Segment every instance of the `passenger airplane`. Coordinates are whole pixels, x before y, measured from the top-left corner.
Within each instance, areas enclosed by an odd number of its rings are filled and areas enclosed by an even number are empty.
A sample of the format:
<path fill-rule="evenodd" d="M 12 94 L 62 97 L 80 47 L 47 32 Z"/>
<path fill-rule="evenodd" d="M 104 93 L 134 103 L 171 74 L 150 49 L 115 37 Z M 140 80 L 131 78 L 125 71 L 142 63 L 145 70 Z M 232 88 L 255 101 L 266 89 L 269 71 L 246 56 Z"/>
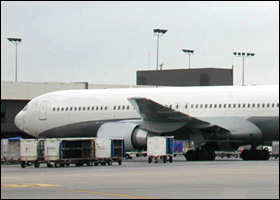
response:
<path fill-rule="evenodd" d="M 145 149 L 147 136 L 173 136 L 179 140 L 193 140 L 196 150 L 189 151 L 185 154 L 186 160 L 215 160 L 215 150 L 236 150 L 239 146 L 250 144 L 253 148 L 242 152 L 242 159 L 247 160 L 269 160 L 269 152 L 265 150 L 257 150 L 257 147 L 271 141 L 279 141 L 279 85 L 277 86 L 228 86 L 206 87 L 183 87 L 132 89 L 76 90 L 59 91 L 46 94 L 33 99 L 26 106 L 15 118 L 15 123 L 18 128 L 33 136 L 42 138 L 69 137 L 109 137 L 125 139 L 126 150 Z"/>

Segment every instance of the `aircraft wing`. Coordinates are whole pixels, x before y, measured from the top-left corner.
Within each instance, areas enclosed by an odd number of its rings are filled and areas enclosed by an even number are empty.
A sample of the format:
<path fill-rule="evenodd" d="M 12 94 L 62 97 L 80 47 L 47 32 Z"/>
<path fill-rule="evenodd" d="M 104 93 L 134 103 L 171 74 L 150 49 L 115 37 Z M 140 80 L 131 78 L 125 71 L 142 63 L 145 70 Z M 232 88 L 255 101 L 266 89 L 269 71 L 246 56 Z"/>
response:
<path fill-rule="evenodd" d="M 143 98 L 128 98 L 129 101 L 134 107 L 138 113 L 142 118 L 144 122 L 155 123 L 175 123 L 182 124 L 186 125 L 191 128 L 207 128 L 211 126 L 211 124 L 207 122 L 193 117 L 174 110 L 170 108 L 164 106 L 160 104 L 149 99 Z"/>
<path fill-rule="evenodd" d="M 149 99 L 143 98 L 131 98 L 128 99 L 142 118 L 143 120 L 142 126 L 148 130 L 164 132 L 174 131 L 184 126 L 191 129 L 202 129 L 213 128 L 221 130 L 225 130 L 222 133 L 229 132 L 233 135 L 233 138 L 242 136 L 247 137 L 251 137 L 261 138 L 261 132 L 259 128 L 253 123 L 245 119 L 236 117 L 216 117 L 200 118 L 196 118 L 164 106 L 160 104 Z M 165 126 L 167 122 L 169 125 Z"/>

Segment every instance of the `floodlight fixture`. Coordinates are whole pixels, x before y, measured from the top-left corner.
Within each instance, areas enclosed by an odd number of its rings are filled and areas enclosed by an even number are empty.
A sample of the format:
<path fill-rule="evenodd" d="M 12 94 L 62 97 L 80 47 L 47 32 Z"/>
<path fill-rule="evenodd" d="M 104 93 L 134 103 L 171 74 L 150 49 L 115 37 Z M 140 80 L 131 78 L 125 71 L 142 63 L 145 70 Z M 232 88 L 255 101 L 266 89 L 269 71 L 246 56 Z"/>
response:
<path fill-rule="evenodd" d="M 20 44 L 22 40 L 21 38 L 7 38 L 7 40 L 14 44 L 15 44 L 16 48 L 16 52 L 15 63 L 15 82 L 17 82 L 17 48 L 18 44 Z"/>
<path fill-rule="evenodd" d="M 254 54 L 256 53 L 252 53 L 238 52 L 233 52 L 233 56 L 234 55 L 237 57 L 242 57 L 243 63 L 243 73 L 242 77 L 243 76 L 242 80 L 242 84 L 243 86 L 245 85 L 244 80 L 244 76 L 245 76 L 244 74 L 245 70 L 244 66 L 245 58 L 251 58 L 256 55 Z"/>
<path fill-rule="evenodd" d="M 190 57 L 194 52 L 194 50 L 187 49 L 183 49 L 181 50 L 189 56 L 189 70 L 190 68 Z"/>
<path fill-rule="evenodd" d="M 165 34 L 168 30 L 164 29 L 154 29 L 153 32 L 154 30 L 154 35 L 157 36 L 157 57 L 156 66 L 156 70 L 158 70 L 159 64 L 158 66 L 159 52 L 159 37 Z"/>

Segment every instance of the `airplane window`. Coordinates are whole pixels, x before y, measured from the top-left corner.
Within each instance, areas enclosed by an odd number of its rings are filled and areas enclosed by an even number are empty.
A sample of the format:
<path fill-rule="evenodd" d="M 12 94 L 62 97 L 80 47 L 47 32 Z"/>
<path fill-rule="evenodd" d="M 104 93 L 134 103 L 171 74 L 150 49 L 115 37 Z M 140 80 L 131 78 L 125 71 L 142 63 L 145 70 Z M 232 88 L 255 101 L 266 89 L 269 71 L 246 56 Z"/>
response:
<path fill-rule="evenodd" d="M 74 110 L 72 109 L 74 108 L 70 107 L 70 111 Z"/>
<path fill-rule="evenodd" d="M 194 107 L 193 103 L 191 106 L 192 110 Z"/>
<path fill-rule="evenodd" d="M 55 111 L 55 108 L 53 108 L 53 111 Z"/>
<path fill-rule="evenodd" d="M 238 108 L 241 108 L 241 104 L 238 104 Z"/>
<path fill-rule="evenodd" d="M 99 107 L 97 105 L 96 110 L 99 110 Z"/>
<path fill-rule="evenodd" d="M 118 110 L 122 109 L 121 108 L 121 106 L 118 106 Z"/>
<path fill-rule="evenodd" d="M 66 107 L 66 111 L 68 111 L 68 107 Z"/>
<path fill-rule="evenodd" d="M 210 104 L 210 108 L 212 108 L 212 104 Z"/>
<path fill-rule="evenodd" d="M 116 106 L 114 106 L 114 110 L 116 110 Z"/>
<path fill-rule="evenodd" d="M 217 104 L 216 105 L 215 103 L 214 108 L 217 108 Z"/>
<path fill-rule="evenodd" d="M 251 104 L 248 104 L 248 108 L 250 108 Z"/>
<path fill-rule="evenodd" d="M 203 108 L 203 104 L 201 104 L 200 106 L 201 110 Z"/>
<path fill-rule="evenodd" d="M 77 109 L 77 107 L 74 107 L 74 111 L 78 110 Z"/>
<path fill-rule="evenodd" d="M 222 104 L 219 104 L 219 108 L 222 108 Z"/>
<path fill-rule="evenodd" d="M 230 105 L 229 103 L 228 108 L 231 108 L 231 104 Z"/>
<path fill-rule="evenodd" d="M 83 107 L 83 110 L 86 110 L 86 107 Z"/>
<path fill-rule="evenodd" d="M 186 104 L 185 106 L 186 110 L 188 108 L 188 104 Z"/>
<path fill-rule="evenodd" d="M 226 106 L 228 105 L 224 104 L 224 108 L 228 107 Z"/>
<path fill-rule="evenodd" d="M 246 108 L 246 104 L 243 104 L 243 108 Z"/>
<path fill-rule="evenodd" d="M 60 108 L 57 108 L 57 111 L 60 111 Z"/>
<path fill-rule="evenodd" d="M 100 110 L 103 110 L 103 107 L 101 105 Z"/>
<path fill-rule="evenodd" d="M 122 109 L 125 110 L 125 106 L 123 106 Z"/>
<path fill-rule="evenodd" d="M 233 104 L 233 108 L 236 108 L 236 104 Z"/>
<path fill-rule="evenodd" d="M 268 109 L 270 106 L 269 102 L 267 105 Z"/>
<path fill-rule="evenodd" d="M 79 111 L 81 111 L 81 107 L 79 107 Z"/>
<path fill-rule="evenodd" d="M 64 108 L 62 106 L 61 111 L 64 111 Z"/>
<path fill-rule="evenodd" d="M 127 106 L 127 110 L 131 109 L 129 108 L 131 107 Z"/>
<path fill-rule="evenodd" d="M 90 108 L 90 107 L 88 107 L 87 109 L 89 112 Z"/>
<path fill-rule="evenodd" d="M 262 105 L 263 109 L 265 106 L 264 102 Z"/>
<path fill-rule="evenodd" d="M 205 108 L 207 109 L 208 108 L 208 104 L 205 104 Z"/>
<path fill-rule="evenodd" d="M 274 102 L 272 105 L 273 109 L 275 106 Z"/>

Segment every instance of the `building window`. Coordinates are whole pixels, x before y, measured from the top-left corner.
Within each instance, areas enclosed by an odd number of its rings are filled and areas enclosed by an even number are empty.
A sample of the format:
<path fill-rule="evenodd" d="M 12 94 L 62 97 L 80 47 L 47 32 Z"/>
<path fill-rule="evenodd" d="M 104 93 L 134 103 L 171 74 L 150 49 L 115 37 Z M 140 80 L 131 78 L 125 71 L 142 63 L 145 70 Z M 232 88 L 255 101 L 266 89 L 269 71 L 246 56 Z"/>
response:
<path fill-rule="evenodd" d="M 6 122 L 6 107 L 5 102 L 1 101 L 1 124 L 7 123 Z"/>

